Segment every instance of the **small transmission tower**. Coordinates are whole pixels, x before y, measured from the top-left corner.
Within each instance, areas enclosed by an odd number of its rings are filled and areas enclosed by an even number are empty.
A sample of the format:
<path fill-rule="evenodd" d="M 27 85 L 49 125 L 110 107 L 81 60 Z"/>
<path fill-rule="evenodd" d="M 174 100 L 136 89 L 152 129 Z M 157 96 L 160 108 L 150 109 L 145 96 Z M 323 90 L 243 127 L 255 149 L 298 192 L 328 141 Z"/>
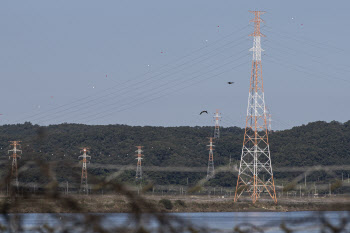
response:
<path fill-rule="evenodd" d="M 11 182 L 14 181 L 17 189 L 19 188 L 18 175 L 17 159 L 22 157 L 18 154 L 22 154 L 22 150 L 20 150 L 16 147 L 20 147 L 20 141 L 10 141 L 10 145 L 14 148 L 10 150 L 8 150 L 8 154 L 12 153 L 9 157 L 10 160 L 12 158 L 11 178 Z"/>
<path fill-rule="evenodd" d="M 142 152 L 142 146 L 136 146 L 137 148 L 138 149 L 134 152 L 137 152 L 137 161 L 136 176 L 136 180 L 142 180 L 142 164 L 141 162 L 143 154 L 142 156 L 142 154 L 143 150 Z"/>
<path fill-rule="evenodd" d="M 86 154 L 89 152 L 89 148 L 82 148 L 81 151 L 83 154 L 78 157 L 81 158 L 82 158 L 82 170 L 81 181 L 80 192 L 82 193 L 86 193 L 88 196 L 89 190 L 88 185 L 88 181 L 87 164 L 87 159 L 89 159 L 92 157 Z"/>
<path fill-rule="evenodd" d="M 218 139 L 220 136 L 220 128 L 219 124 L 221 116 L 219 113 L 219 110 L 216 110 L 216 112 L 214 116 L 215 122 L 214 137 L 216 139 Z"/>
<path fill-rule="evenodd" d="M 259 17 L 265 12 L 257 11 L 249 11 L 255 15 L 255 17 L 251 22 L 254 22 L 254 32 L 250 36 L 254 36 L 253 48 L 249 51 L 253 51 L 253 57 L 249 91 L 246 124 L 241 159 L 235 194 L 234 201 L 236 202 L 244 191 L 248 191 L 251 197 L 253 203 L 255 203 L 260 196 L 262 192 L 266 191 L 277 204 L 277 199 L 275 190 L 274 179 L 272 169 L 269 145 L 268 137 L 267 120 L 265 105 L 263 83 L 261 64 L 261 54 L 262 50 L 261 45 L 260 38 L 265 36 L 260 31 L 260 25 L 263 20 Z"/>
<path fill-rule="evenodd" d="M 207 179 L 213 178 L 215 174 L 214 167 L 213 149 L 214 151 L 213 147 L 216 147 L 213 144 L 213 138 L 211 137 L 209 137 L 209 145 L 207 145 L 209 148 L 209 157 L 208 164 L 207 175 Z"/>

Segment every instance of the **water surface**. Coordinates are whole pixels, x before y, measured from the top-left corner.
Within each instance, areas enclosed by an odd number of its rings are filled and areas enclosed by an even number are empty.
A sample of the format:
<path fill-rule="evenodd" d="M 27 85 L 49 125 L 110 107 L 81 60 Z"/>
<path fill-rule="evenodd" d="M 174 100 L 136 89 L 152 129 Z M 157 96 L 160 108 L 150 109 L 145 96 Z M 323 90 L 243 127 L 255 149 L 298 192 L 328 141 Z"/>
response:
<path fill-rule="evenodd" d="M 221 232 L 233 232 L 233 229 L 238 226 L 242 227 L 252 225 L 263 228 L 267 232 L 275 233 L 284 231 L 280 230 L 279 226 L 284 223 L 290 228 L 298 230 L 294 232 L 320 232 L 320 227 L 319 212 L 304 212 L 225 212 L 185 213 L 179 213 L 167 214 L 167 216 L 174 219 L 179 218 L 199 227 L 204 227 L 208 229 L 215 229 Z M 60 227 L 62 219 L 69 220 L 74 218 L 78 219 L 83 218 L 83 214 L 62 214 L 58 215 L 44 214 L 38 214 L 33 213 L 29 214 L 23 214 L 19 215 L 24 219 L 22 223 L 28 230 L 33 227 L 45 224 Z M 114 227 L 124 225 L 132 227 L 134 226 L 134 222 L 129 222 L 131 215 L 120 213 L 112 214 L 99 214 L 100 217 L 103 217 L 104 226 Z M 341 218 L 347 216 L 347 212 L 323 212 L 322 214 L 333 224 L 339 224 Z M 142 224 L 149 228 L 157 227 L 158 223 L 153 219 L 148 218 L 145 214 Z M 0 222 L 5 223 L 3 218 L 1 218 Z"/>

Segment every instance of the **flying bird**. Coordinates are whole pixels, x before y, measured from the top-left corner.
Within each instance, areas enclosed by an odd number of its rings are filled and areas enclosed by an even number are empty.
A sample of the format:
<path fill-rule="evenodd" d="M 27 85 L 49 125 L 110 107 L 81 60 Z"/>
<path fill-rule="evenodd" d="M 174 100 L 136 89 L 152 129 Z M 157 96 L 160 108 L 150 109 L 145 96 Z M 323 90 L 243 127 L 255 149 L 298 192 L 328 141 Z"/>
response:
<path fill-rule="evenodd" d="M 229 84 L 233 84 L 235 82 L 226 82 Z"/>
<path fill-rule="evenodd" d="M 201 115 L 204 113 L 208 114 L 208 112 L 206 111 L 201 111 L 200 114 Z"/>

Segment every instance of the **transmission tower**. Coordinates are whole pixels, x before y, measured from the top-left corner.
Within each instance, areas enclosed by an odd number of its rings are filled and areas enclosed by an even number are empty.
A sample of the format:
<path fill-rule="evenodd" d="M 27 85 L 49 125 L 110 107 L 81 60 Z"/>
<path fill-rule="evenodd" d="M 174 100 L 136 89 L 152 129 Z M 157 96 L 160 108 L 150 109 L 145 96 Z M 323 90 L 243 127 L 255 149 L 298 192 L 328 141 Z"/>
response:
<path fill-rule="evenodd" d="M 253 48 L 249 50 L 253 52 L 253 57 L 249 92 L 247 112 L 245 132 L 242 151 L 239 171 L 234 201 L 236 202 L 243 192 L 247 191 L 250 195 L 253 203 L 255 203 L 260 196 L 262 192 L 266 191 L 277 204 L 277 199 L 275 190 L 274 179 L 272 169 L 268 137 L 264 95 L 261 62 L 261 54 L 262 50 L 260 40 L 261 37 L 265 37 L 260 31 L 260 23 L 264 21 L 259 17 L 265 12 L 257 11 L 249 11 L 255 15 L 255 17 L 251 22 L 254 22 L 254 33 L 250 34 L 254 39 Z"/>
<path fill-rule="evenodd" d="M 20 150 L 16 147 L 20 147 L 20 141 L 10 141 L 10 145 L 14 148 L 10 150 L 8 150 L 8 154 L 12 153 L 9 157 L 10 160 L 12 158 L 11 178 L 11 184 L 14 180 L 16 188 L 18 189 L 19 185 L 18 178 L 18 174 L 17 159 L 22 157 L 18 154 L 22 154 L 22 150 Z"/>
<path fill-rule="evenodd" d="M 81 158 L 82 158 L 82 170 L 81 181 L 80 192 L 82 193 L 86 193 L 88 196 L 89 190 L 88 185 L 88 181 L 87 164 L 87 159 L 89 159 L 92 157 L 86 154 L 89 152 L 89 148 L 82 148 L 81 152 L 84 153 L 78 157 Z"/>
<path fill-rule="evenodd" d="M 142 156 L 142 154 L 143 150 L 142 152 L 142 146 L 136 146 L 137 148 L 138 149 L 134 152 L 137 152 L 137 161 L 136 176 L 136 180 L 142 180 L 142 164 L 141 162 L 143 154 Z"/>
<path fill-rule="evenodd" d="M 209 145 L 206 146 L 209 146 L 209 157 L 208 164 L 207 175 L 207 179 L 213 178 L 215 174 L 214 167 L 213 149 L 214 151 L 213 147 L 216 147 L 213 144 L 213 139 L 211 136 L 209 139 Z"/>
<path fill-rule="evenodd" d="M 216 112 L 214 116 L 215 122 L 214 137 L 216 139 L 218 139 L 220 137 L 220 133 L 219 128 L 220 128 L 219 123 L 221 117 L 218 110 L 216 110 Z"/>

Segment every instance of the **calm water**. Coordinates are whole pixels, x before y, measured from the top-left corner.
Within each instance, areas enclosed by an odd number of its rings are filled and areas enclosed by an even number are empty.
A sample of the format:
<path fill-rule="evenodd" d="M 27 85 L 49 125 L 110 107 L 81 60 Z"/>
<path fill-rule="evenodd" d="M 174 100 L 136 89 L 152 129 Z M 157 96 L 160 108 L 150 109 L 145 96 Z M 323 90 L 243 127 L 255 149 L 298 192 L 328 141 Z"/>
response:
<path fill-rule="evenodd" d="M 317 212 L 223 212 L 221 213 L 182 213 L 170 214 L 170 217 L 179 217 L 196 225 L 202 227 L 206 226 L 212 229 L 218 229 L 224 232 L 230 232 L 235 227 L 239 225 L 248 223 L 265 228 L 265 232 L 269 232 L 273 233 L 278 232 L 283 232 L 276 228 L 283 222 L 286 222 L 288 226 L 299 230 L 295 232 L 320 232 L 318 228 L 319 224 L 317 219 Z M 23 225 L 29 228 L 44 224 L 54 225 L 59 223 L 52 215 L 46 214 L 22 214 L 23 220 Z M 128 224 L 129 214 L 106 214 L 105 220 L 110 226 L 117 225 Z M 325 215 L 331 223 L 336 224 L 339 222 L 340 218 L 346 216 L 347 212 L 324 212 Z M 148 219 L 144 221 L 144 224 L 148 226 L 157 226 L 156 222 Z M 290 220 L 304 220 L 308 218 L 313 216 L 314 220 L 310 219 L 302 223 L 294 224 Z M 62 218 L 79 217 L 82 215 L 76 214 L 62 214 Z M 4 222 L 4 218 L 1 218 L 0 222 Z"/>

